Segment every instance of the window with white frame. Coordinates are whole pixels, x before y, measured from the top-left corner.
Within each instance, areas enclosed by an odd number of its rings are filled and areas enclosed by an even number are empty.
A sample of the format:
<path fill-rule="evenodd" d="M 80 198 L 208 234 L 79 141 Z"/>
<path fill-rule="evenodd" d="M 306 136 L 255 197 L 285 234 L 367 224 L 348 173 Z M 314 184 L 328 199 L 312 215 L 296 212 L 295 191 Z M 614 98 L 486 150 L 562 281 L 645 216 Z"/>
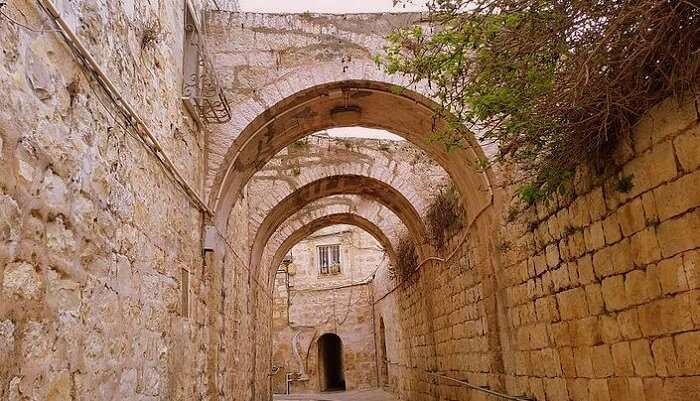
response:
<path fill-rule="evenodd" d="M 318 261 L 320 274 L 324 275 L 331 274 L 336 274 L 341 272 L 341 256 L 340 245 L 322 245 L 318 247 Z"/>

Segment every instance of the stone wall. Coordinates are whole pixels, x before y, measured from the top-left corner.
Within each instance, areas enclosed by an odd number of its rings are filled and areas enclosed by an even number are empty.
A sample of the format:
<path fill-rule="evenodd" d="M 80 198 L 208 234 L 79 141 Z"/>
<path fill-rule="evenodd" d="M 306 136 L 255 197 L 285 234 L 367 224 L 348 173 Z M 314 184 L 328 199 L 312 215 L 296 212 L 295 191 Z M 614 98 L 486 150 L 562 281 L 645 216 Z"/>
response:
<path fill-rule="evenodd" d="M 0 88 L 0 260 L 0 400 L 111 400 L 199 400 L 214 392 L 208 355 L 217 352 L 209 347 L 210 279 L 202 261 L 200 233 L 204 217 L 135 136 L 109 100 L 87 72 L 79 66 L 60 35 L 49 31 L 38 33 L 17 26 L 0 18 Z M 181 104 L 181 89 L 183 8 L 138 0 L 128 2 L 61 1 L 61 10 L 103 69 L 146 122 L 180 172 L 193 187 L 201 190 L 204 182 L 202 136 Z M 32 28 L 50 30 L 50 18 L 32 2 L 10 2 L 2 11 Z M 143 32 L 158 20 L 162 31 L 155 41 L 143 44 Z"/>
<path fill-rule="evenodd" d="M 516 199 L 504 210 L 502 227 L 487 244 L 470 235 L 460 246 L 461 235 L 454 236 L 447 248 L 460 247 L 449 263 L 426 264 L 409 280 L 398 284 L 380 276 L 376 285 L 376 319 L 383 319 L 388 329 L 397 332 L 388 343 L 390 387 L 407 399 L 487 399 L 484 395 L 427 374 L 426 369 L 513 395 L 526 395 L 539 400 L 685 400 L 699 397 L 700 379 L 697 365 L 700 322 L 700 293 L 698 289 L 698 193 L 700 129 L 694 103 L 670 100 L 654 108 L 615 149 L 612 161 L 600 170 L 582 166 L 576 176 L 575 194 L 523 210 Z M 493 268 L 488 258 L 489 245 L 499 255 Z M 428 348 L 424 336 L 432 343 Z"/>
<path fill-rule="evenodd" d="M 0 88 L 0 300 L 0 400 L 118 399 L 123 400 L 270 400 L 273 300 L 269 284 L 250 272 L 250 247 L 259 197 L 269 186 L 248 186 L 229 215 L 227 229 L 216 238 L 219 252 L 202 257 L 201 227 L 209 221 L 136 136 L 88 72 L 81 68 L 59 34 L 24 29 L 0 19 Z M 700 397 L 700 158 L 700 131 L 695 104 L 667 101 L 650 112 L 616 148 L 605 169 L 579 168 L 574 194 L 520 211 L 516 201 L 508 207 L 510 170 L 502 166 L 484 183 L 475 172 L 468 180 L 455 154 L 441 158 L 447 171 L 457 171 L 462 186 L 476 182 L 466 231 L 455 233 L 436 255 L 448 261 L 427 260 L 409 279 L 397 283 L 381 270 L 372 286 L 355 287 L 364 312 L 349 318 L 365 329 L 369 320 L 384 323 L 388 365 L 363 358 L 374 351 L 362 349 L 363 363 L 380 371 L 379 381 L 409 400 L 483 400 L 486 396 L 436 377 L 436 373 L 512 394 L 524 394 L 546 401 L 692 400 Z M 417 16 L 261 16 L 253 14 L 213 13 L 213 40 L 237 114 L 233 122 L 209 136 L 197 127 L 181 102 L 183 7 L 137 0 L 126 2 L 61 1 L 61 10 L 125 99 L 139 112 L 184 180 L 199 192 L 211 187 L 238 133 L 277 102 L 312 86 L 350 80 L 373 80 L 388 86 L 399 81 L 377 71 L 369 56 L 383 44 L 381 37 L 393 27 L 410 22 Z M 50 29 L 49 18 L 32 3 L 13 2 L 2 9 L 33 28 Z M 144 31 L 159 24 L 157 39 L 144 43 Z M 483 215 L 479 212 L 489 187 L 495 194 Z M 406 130 L 431 127 L 409 120 Z M 290 49 L 286 36 L 304 44 Z M 373 156 L 396 168 L 395 159 Z M 257 159 L 240 159 L 259 170 Z M 366 115 L 374 103 L 365 97 Z M 344 299 L 349 288 L 335 294 Z"/>
<path fill-rule="evenodd" d="M 294 380 L 291 384 L 291 393 L 318 392 L 320 388 L 320 368 L 318 357 L 318 338 L 327 333 L 333 333 L 339 336 L 343 345 L 343 367 L 348 391 L 376 386 L 375 344 L 373 334 L 375 330 L 372 313 L 372 279 L 375 271 L 387 269 L 388 259 L 384 251 L 373 237 L 357 228 L 350 226 L 337 225 L 320 230 L 292 248 L 293 267 L 295 274 L 289 275 L 283 271 L 277 273 L 273 313 L 273 333 L 272 364 L 280 369 L 273 379 L 274 391 L 278 393 L 286 393 L 286 374 L 293 374 Z M 318 273 L 317 245 L 341 244 L 341 273 L 322 276 Z"/>
<path fill-rule="evenodd" d="M 700 221 L 700 127 L 694 103 L 669 100 L 652 109 L 637 125 L 631 137 L 621 141 L 608 168 L 616 174 L 581 168 L 577 175 L 575 196 L 562 198 L 550 204 L 539 204 L 503 228 L 503 259 L 500 283 L 505 298 L 506 324 L 512 345 L 506 350 L 507 386 L 511 392 L 531 394 L 546 400 L 688 400 L 700 397 L 700 291 L 698 254 Z"/>

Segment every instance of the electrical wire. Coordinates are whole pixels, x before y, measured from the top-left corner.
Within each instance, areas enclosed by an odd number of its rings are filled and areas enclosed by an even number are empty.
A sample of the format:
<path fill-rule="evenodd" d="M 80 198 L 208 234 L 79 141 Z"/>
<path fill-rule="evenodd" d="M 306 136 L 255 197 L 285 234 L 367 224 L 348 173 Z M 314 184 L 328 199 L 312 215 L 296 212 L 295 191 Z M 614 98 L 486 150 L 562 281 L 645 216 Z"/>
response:
<path fill-rule="evenodd" d="M 27 24 L 18 21 L 3 11 L 3 7 L 7 3 L 0 3 L 0 15 L 9 21 L 10 23 L 28 31 L 36 33 L 56 33 L 60 31 L 56 29 L 51 29 L 35 28 L 31 27 Z"/>

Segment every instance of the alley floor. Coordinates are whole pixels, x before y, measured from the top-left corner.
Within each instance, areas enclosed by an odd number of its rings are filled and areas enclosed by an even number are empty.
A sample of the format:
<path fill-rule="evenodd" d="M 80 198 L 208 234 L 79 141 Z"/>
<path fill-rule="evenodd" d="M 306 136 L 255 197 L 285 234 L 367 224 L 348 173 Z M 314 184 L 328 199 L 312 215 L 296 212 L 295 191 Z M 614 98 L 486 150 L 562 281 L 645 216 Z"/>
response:
<path fill-rule="evenodd" d="M 370 389 L 368 390 L 360 390 L 344 392 L 307 394 L 279 395 L 274 395 L 274 401 L 394 401 L 398 400 L 391 394 L 381 389 Z"/>

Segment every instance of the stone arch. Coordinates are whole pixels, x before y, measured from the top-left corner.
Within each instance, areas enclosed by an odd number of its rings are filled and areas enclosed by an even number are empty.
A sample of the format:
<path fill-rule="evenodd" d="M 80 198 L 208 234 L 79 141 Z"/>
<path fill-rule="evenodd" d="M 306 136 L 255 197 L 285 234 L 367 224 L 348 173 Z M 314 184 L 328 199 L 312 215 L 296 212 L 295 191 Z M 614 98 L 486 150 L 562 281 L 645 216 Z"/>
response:
<path fill-rule="evenodd" d="M 305 238 L 317 231 L 324 228 L 335 225 L 344 224 L 355 226 L 363 230 L 376 239 L 379 244 L 385 249 L 391 263 L 394 265 L 396 260 L 395 251 L 390 240 L 380 227 L 371 221 L 355 213 L 334 213 L 316 219 L 296 230 L 285 239 L 275 252 L 270 267 L 270 271 L 281 264 L 284 257 L 294 246 Z"/>
<path fill-rule="evenodd" d="M 311 16 L 216 12 L 207 14 L 207 38 L 217 73 L 224 85 L 233 118 L 229 124 L 213 128 L 210 143 L 208 189 L 226 154 L 220 151 L 229 149 L 233 141 L 256 117 L 264 113 L 278 102 L 310 87 L 348 80 L 355 81 L 369 80 L 407 88 L 410 83 L 406 77 L 388 74 L 377 67 L 372 55 L 378 54 L 386 43 L 386 36 L 395 28 L 410 25 L 420 20 L 421 15 L 412 13 L 364 15 L 322 16 L 315 18 Z M 427 88 L 413 86 L 417 92 L 428 93 Z M 332 54 L 328 54 L 326 49 L 334 49 Z"/>
<path fill-rule="evenodd" d="M 396 248 L 399 233 L 407 230 L 401 220 L 389 209 L 378 202 L 366 199 L 356 195 L 336 195 L 317 200 L 306 205 L 289 218 L 271 235 L 264 245 L 259 265 L 263 267 L 252 273 L 257 274 L 262 282 L 264 277 L 269 282 L 274 274 L 277 264 L 273 261 L 278 249 L 283 246 L 284 242 L 298 231 L 318 220 L 330 215 L 341 214 L 352 214 L 360 217 L 370 222 L 379 229 L 392 251 Z M 262 275 L 267 272 L 267 277 Z"/>
<path fill-rule="evenodd" d="M 432 132 L 445 128 L 445 123 L 434 119 L 435 104 L 423 95 L 410 90 L 402 90 L 399 94 L 390 83 L 363 80 L 337 82 L 315 86 L 281 99 L 273 106 L 253 118 L 235 139 L 226 153 L 215 178 L 209 200 L 217 215 L 217 225 L 223 226 L 227 215 L 239 198 L 242 188 L 247 184 L 251 177 L 281 150 L 297 140 L 310 134 L 327 128 L 347 126 L 361 126 L 384 129 L 402 136 L 423 150 L 447 171 L 463 198 L 467 220 L 475 216 L 493 200 L 488 172 L 483 172 L 476 167 L 485 157 L 475 138 L 469 137 L 469 146 L 448 152 L 443 145 L 427 141 Z"/>
<path fill-rule="evenodd" d="M 397 215 L 405 225 L 411 237 L 419 248 L 428 246 L 426 230 L 421 217 L 412 205 L 411 200 L 407 199 L 397 190 L 383 181 L 368 177 L 352 175 L 337 175 L 314 181 L 302 187 L 280 201 L 269 213 L 260 225 L 255 237 L 251 251 L 251 268 L 254 272 L 259 266 L 260 257 L 271 235 L 290 217 L 303 208 L 307 204 L 322 198 L 335 195 L 348 194 L 360 195 L 364 198 L 373 200 L 385 206 Z"/>
<path fill-rule="evenodd" d="M 364 176 L 382 181 L 394 188 L 410 201 L 423 219 L 436 189 L 447 184 L 449 178 L 443 168 L 437 165 L 420 149 L 404 141 L 382 141 L 380 146 L 376 140 L 340 139 L 313 135 L 301 146 L 292 146 L 282 151 L 252 178 L 246 189 L 248 203 L 256 206 L 250 212 L 248 231 L 251 235 L 249 239 L 252 247 L 252 241 L 264 219 L 276 205 L 299 188 L 317 180 L 340 175 L 351 175 Z M 412 179 L 416 174 L 421 174 L 420 178 Z"/>

